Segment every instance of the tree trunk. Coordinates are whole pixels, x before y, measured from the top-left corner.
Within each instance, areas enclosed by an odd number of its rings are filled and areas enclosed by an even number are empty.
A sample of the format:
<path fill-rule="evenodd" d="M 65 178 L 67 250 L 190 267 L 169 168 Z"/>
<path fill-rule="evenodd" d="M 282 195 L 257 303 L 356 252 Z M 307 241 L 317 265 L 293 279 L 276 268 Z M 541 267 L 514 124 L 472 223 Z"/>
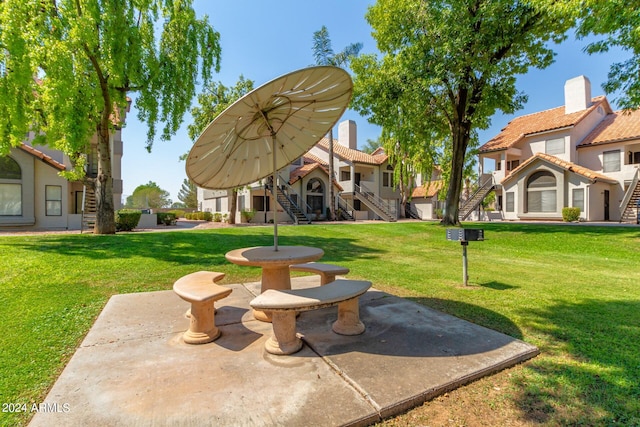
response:
<path fill-rule="evenodd" d="M 442 221 L 441 225 L 450 225 L 455 226 L 460 225 L 459 218 L 459 205 L 462 188 L 462 180 L 464 168 L 464 160 L 466 151 L 470 138 L 470 124 L 464 121 L 461 123 L 455 123 L 453 127 L 453 133 L 451 173 L 446 198 Z"/>
<path fill-rule="evenodd" d="M 334 162 L 334 148 L 333 133 L 333 129 L 330 129 L 329 134 L 329 188 L 329 209 L 330 211 L 328 220 L 336 220 L 335 211 L 335 200 L 334 187 L 335 183 Z"/>
<path fill-rule="evenodd" d="M 115 213 L 113 195 L 113 188 L 112 169 L 110 147 L 110 137 L 109 126 L 104 121 L 98 125 L 97 133 L 98 139 L 97 143 L 98 165 L 98 174 L 95 181 L 96 203 L 96 222 L 94 228 L 94 234 L 115 234 L 116 229 L 115 224 Z"/>
<path fill-rule="evenodd" d="M 237 197 L 238 191 L 235 187 L 231 192 L 231 194 L 229 197 L 229 202 L 230 210 L 228 222 L 230 224 L 234 224 L 236 223 L 235 219 L 236 217 L 237 203 Z"/>

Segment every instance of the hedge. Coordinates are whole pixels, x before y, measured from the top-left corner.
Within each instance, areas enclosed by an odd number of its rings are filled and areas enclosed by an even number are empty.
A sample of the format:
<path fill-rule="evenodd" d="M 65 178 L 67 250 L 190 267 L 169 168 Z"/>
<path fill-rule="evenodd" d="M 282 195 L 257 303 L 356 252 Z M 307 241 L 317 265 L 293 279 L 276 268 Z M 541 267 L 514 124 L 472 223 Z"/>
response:
<path fill-rule="evenodd" d="M 124 209 L 116 211 L 115 215 L 116 231 L 130 231 L 134 229 L 138 224 L 142 214 L 140 210 L 128 209 Z"/>

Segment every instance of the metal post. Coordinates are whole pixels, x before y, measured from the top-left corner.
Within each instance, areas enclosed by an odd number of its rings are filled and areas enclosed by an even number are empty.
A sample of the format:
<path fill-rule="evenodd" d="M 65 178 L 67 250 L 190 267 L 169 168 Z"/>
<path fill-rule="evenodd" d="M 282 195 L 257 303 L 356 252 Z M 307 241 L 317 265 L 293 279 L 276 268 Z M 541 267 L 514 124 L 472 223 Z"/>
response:
<path fill-rule="evenodd" d="M 463 282 L 464 286 L 467 286 L 468 282 L 468 268 L 467 251 L 468 241 L 462 240 L 464 241 L 461 241 L 462 248 L 463 264 Z"/>

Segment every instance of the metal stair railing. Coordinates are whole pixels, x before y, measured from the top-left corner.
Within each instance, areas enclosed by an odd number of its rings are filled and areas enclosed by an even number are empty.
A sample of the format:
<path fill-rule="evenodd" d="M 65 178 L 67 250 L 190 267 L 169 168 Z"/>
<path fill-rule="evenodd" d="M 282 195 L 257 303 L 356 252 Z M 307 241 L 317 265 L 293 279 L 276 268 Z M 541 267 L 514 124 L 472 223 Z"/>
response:
<path fill-rule="evenodd" d="M 368 189 L 362 183 L 359 185 L 355 183 L 354 188 L 356 194 L 362 197 L 372 205 L 376 207 L 383 215 L 387 217 L 386 219 L 392 222 L 397 220 L 397 210 L 395 205 L 385 201 L 378 196 L 372 191 Z"/>
<path fill-rule="evenodd" d="M 622 222 L 626 215 L 629 210 L 633 209 L 633 206 L 631 206 L 631 200 L 640 180 L 640 171 L 637 167 L 636 169 L 633 180 L 626 192 L 624 197 L 619 207 L 620 217 L 620 222 Z"/>
<path fill-rule="evenodd" d="M 291 197 L 290 194 L 294 194 L 299 202 L 304 204 L 307 211 L 311 211 L 311 207 L 307 204 L 301 198 L 288 184 L 285 183 L 278 187 L 275 195 L 277 201 L 287 213 L 294 222 L 295 224 L 299 224 L 300 219 L 304 219 L 307 223 L 311 223 L 311 219 L 309 217 L 298 205 Z M 273 189 L 271 184 L 267 184 L 267 187 L 272 194 L 274 194 Z"/>
<path fill-rule="evenodd" d="M 338 206 L 338 211 L 337 213 L 338 217 L 343 216 L 348 220 L 352 220 L 355 221 L 355 208 L 352 206 L 344 199 L 338 195 L 336 198 Z"/>
<path fill-rule="evenodd" d="M 423 215 L 422 211 L 410 202 L 407 202 L 405 206 L 405 214 L 409 217 L 415 219 L 423 219 Z"/>
<path fill-rule="evenodd" d="M 487 174 L 480 177 L 478 181 L 478 188 L 464 203 L 459 210 L 459 219 L 460 221 L 464 220 L 481 204 L 484 199 L 495 187 L 493 175 Z"/>
<path fill-rule="evenodd" d="M 91 226 L 95 225 L 96 218 L 95 191 L 88 191 L 87 185 L 83 186 L 83 190 L 81 206 L 81 228 L 80 230 L 81 234 Z"/>

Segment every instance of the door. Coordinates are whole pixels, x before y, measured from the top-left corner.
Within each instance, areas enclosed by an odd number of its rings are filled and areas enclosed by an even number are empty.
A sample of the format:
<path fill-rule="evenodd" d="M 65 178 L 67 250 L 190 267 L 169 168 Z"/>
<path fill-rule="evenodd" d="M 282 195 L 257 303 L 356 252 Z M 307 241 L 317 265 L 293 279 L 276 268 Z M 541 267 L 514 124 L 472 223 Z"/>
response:
<path fill-rule="evenodd" d="M 609 212 L 609 190 L 604 190 L 604 219 L 605 221 L 609 221 L 610 217 Z"/>

